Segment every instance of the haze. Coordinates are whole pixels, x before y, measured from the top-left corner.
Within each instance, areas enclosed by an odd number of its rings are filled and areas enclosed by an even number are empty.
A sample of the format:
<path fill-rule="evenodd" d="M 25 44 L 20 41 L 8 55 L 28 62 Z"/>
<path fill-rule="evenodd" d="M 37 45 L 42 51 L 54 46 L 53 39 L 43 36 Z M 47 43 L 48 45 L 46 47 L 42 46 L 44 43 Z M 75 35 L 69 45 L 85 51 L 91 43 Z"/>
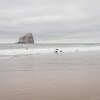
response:
<path fill-rule="evenodd" d="M 40 43 L 65 43 L 76 42 L 80 43 L 80 42 L 84 43 L 89 42 L 95 43 L 93 42 L 100 42 L 100 0 L 0 0 L 0 43 L 8 43 L 13 42 L 11 43 L 18 41 L 18 38 L 24 34 L 28 32 L 32 32 L 34 36 L 35 40 L 35 42 Z"/>

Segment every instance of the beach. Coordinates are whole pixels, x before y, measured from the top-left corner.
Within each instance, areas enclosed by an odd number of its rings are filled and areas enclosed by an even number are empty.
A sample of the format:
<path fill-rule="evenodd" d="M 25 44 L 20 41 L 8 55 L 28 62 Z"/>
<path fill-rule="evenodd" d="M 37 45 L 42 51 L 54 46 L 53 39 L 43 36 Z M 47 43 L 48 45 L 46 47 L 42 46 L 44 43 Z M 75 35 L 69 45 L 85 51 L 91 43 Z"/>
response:
<path fill-rule="evenodd" d="M 98 51 L 94 50 L 96 51 L 81 51 L 75 52 L 59 53 L 41 54 L 26 55 L 16 56 L 10 56 L 10 58 L 2 59 L 0 59 L 0 100 L 100 100 L 100 53 L 99 49 Z"/>
<path fill-rule="evenodd" d="M 100 0 L 0 0 L 0 100 L 100 100 Z"/>

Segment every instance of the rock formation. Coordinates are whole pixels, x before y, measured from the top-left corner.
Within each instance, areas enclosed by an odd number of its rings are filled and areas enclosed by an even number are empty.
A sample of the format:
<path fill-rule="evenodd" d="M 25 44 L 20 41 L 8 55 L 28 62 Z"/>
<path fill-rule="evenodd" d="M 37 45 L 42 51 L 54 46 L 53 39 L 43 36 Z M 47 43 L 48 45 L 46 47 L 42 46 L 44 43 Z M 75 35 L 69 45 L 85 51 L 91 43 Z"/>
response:
<path fill-rule="evenodd" d="M 17 43 L 24 44 L 24 43 L 27 44 L 34 43 L 34 39 L 32 33 L 28 33 L 24 35 L 19 38 L 19 42 Z"/>

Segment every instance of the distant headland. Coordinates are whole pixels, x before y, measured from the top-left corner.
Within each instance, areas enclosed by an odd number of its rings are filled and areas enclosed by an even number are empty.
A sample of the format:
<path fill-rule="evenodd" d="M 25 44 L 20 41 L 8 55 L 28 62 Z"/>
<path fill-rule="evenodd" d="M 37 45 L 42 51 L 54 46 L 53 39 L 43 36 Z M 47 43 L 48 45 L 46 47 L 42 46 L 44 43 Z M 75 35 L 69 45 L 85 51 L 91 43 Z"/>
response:
<path fill-rule="evenodd" d="M 34 44 L 34 39 L 32 33 L 28 33 L 20 37 L 18 42 L 16 43 L 21 44 Z"/>

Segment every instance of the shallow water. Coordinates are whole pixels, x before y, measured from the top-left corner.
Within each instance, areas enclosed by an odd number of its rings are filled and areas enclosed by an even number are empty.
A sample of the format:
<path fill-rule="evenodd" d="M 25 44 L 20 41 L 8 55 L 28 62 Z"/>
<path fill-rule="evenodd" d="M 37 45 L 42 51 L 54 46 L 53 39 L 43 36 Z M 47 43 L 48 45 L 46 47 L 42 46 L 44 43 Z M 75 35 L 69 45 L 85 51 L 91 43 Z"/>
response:
<path fill-rule="evenodd" d="M 5 71 L 34 71 L 55 70 L 82 70 L 99 69 L 100 63 L 100 56 L 99 58 L 100 52 L 98 51 L 99 52 L 95 51 L 90 51 L 92 52 L 78 52 L 62 53 L 55 53 L 55 52 L 51 54 L 41 54 L 25 55 L 9 56 L 10 57 L 3 56 L 1 60 L 0 58 L 0 72 Z"/>

